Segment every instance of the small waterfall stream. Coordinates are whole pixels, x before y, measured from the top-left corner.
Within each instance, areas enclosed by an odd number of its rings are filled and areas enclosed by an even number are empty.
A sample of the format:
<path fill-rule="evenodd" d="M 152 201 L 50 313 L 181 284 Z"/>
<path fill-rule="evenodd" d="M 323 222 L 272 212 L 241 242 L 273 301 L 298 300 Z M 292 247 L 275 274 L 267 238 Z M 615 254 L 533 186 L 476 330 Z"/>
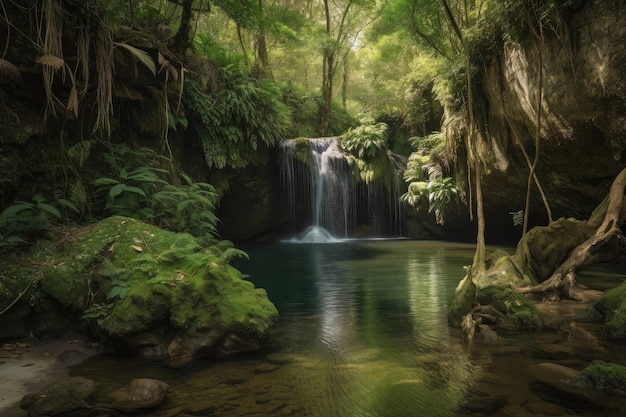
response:
<path fill-rule="evenodd" d="M 352 168 L 346 155 L 339 150 L 339 137 L 327 137 L 323 138 L 285 140 L 282 144 L 283 157 L 281 168 L 286 210 L 290 220 L 292 239 L 301 242 L 330 242 L 358 237 L 402 237 L 404 230 L 404 210 L 399 200 L 401 194 L 400 189 L 403 184 L 397 158 L 390 157 L 392 179 L 387 186 L 381 178 L 367 184 L 359 180 L 359 174 Z"/>

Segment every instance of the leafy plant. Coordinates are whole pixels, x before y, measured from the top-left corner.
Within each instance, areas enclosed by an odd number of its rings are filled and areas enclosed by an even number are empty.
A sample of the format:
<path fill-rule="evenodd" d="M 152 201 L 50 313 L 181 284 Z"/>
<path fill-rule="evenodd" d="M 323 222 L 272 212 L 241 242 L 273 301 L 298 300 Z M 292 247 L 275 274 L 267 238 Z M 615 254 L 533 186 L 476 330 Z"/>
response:
<path fill-rule="evenodd" d="M 437 223 L 442 224 L 444 223 L 443 211 L 453 205 L 457 205 L 460 203 L 459 192 L 453 177 L 444 177 L 442 178 L 436 178 L 430 181 L 427 186 L 429 203 L 429 212 L 434 212 L 435 214 Z"/>
<path fill-rule="evenodd" d="M 33 202 L 17 201 L 12 205 L 6 208 L 0 215 L 0 248 L 13 247 L 26 243 L 35 238 L 43 236 L 49 229 L 51 223 L 55 218 L 58 222 L 67 216 L 67 209 L 77 213 L 78 209 L 70 202 L 64 199 L 58 199 L 54 202 L 50 202 L 44 197 L 36 194 L 33 198 Z"/>
<path fill-rule="evenodd" d="M 218 198 L 216 191 L 212 185 L 205 183 L 196 183 L 190 177 L 182 175 L 186 185 L 175 187 L 171 185 L 167 185 L 153 196 L 157 203 L 156 210 L 158 218 L 162 219 L 163 226 L 170 230 L 188 232 L 195 236 L 211 236 L 215 235 L 218 220 L 214 213 Z"/>
<path fill-rule="evenodd" d="M 375 158 L 380 153 L 385 151 L 387 147 L 387 138 L 386 134 L 388 126 L 384 123 L 378 123 L 370 125 L 362 125 L 350 130 L 341 137 L 340 147 L 345 151 L 360 159 L 370 159 Z"/>
<path fill-rule="evenodd" d="M 226 167 L 241 168 L 258 158 L 257 152 L 259 145 L 272 146 L 285 137 L 291 123 L 289 109 L 283 104 L 279 90 L 274 84 L 266 80 L 257 80 L 237 64 L 229 64 L 221 68 L 221 81 L 218 94 L 214 96 L 207 92 L 198 82 L 190 81 L 186 84 L 185 96 L 191 119 L 196 121 L 194 125 L 203 147 L 206 162 L 209 168 L 213 167 L 222 168 Z"/>
<path fill-rule="evenodd" d="M 157 154 L 148 149 L 142 148 L 134 150 L 124 146 L 119 146 L 111 149 L 103 155 L 105 160 L 110 165 L 110 176 L 98 178 L 92 182 L 100 191 L 105 193 L 105 211 L 111 214 L 127 216 L 147 220 L 154 217 L 153 204 L 153 195 L 162 185 L 167 184 L 159 175 L 168 172 L 153 166 L 158 158 Z"/>
<path fill-rule="evenodd" d="M 458 188 L 453 178 L 444 176 L 444 170 L 441 164 L 437 160 L 437 156 L 442 152 L 445 145 L 445 138 L 442 132 L 433 132 L 432 134 L 422 137 L 416 137 L 408 139 L 416 150 L 410 155 L 404 175 L 404 179 L 409 184 L 407 192 L 401 196 L 401 200 L 419 209 L 420 205 L 428 204 L 429 212 L 434 212 L 437 223 L 444 224 L 444 212 L 451 207 L 460 204 L 460 197 Z"/>
<path fill-rule="evenodd" d="M 158 177 L 157 172 L 166 172 L 163 170 L 158 170 L 154 168 L 144 166 L 129 171 L 123 167 L 118 173 L 116 178 L 110 178 L 102 177 L 95 180 L 94 184 L 102 190 L 107 191 L 107 202 L 105 208 L 112 214 L 120 215 L 143 219 L 149 219 L 153 217 L 151 205 L 151 195 L 155 185 L 166 183 Z"/>

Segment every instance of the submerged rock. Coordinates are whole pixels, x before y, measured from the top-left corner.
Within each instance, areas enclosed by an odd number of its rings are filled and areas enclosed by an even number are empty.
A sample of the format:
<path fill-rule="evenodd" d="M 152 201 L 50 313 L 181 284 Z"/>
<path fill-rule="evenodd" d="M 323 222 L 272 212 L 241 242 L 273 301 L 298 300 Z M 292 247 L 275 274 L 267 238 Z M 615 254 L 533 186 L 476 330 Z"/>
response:
<path fill-rule="evenodd" d="M 165 399 L 169 385 L 162 381 L 154 379 L 144 378 L 132 379 L 128 387 L 116 391 L 111 395 L 115 399 L 112 405 L 113 408 L 124 412 L 135 412 L 155 407 L 161 404 Z"/>
<path fill-rule="evenodd" d="M 28 411 L 29 417 L 33 417 L 54 416 L 85 408 L 87 400 L 95 394 L 96 384 L 94 381 L 81 377 L 70 377 L 54 382 L 38 393 L 25 395 L 20 404 L 21 408 Z"/>

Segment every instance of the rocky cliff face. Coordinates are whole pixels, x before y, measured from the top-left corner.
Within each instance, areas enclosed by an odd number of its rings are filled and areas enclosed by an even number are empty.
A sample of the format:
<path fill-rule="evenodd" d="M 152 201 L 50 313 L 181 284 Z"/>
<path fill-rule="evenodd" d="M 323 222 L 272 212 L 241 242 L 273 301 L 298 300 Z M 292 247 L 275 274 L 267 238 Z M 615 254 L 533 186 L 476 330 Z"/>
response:
<path fill-rule="evenodd" d="M 626 54 L 626 5 L 620 1 L 590 1 L 565 10 L 562 23 L 544 29 L 544 43 L 529 32 L 518 41 L 509 41 L 482 64 L 477 86 L 477 121 L 481 135 L 479 153 L 484 163 L 483 188 L 488 215 L 498 217 L 523 208 L 529 168 L 517 142 L 517 136 L 532 160 L 535 153 L 534 143 L 537 121 L 537 99 L 541 84 L 543 88 L 540 152 L 537 174 L 546 194 L 555 219 L 562 216 L 586 218 L 607 193 L 612 180 L 626 163 Z M 538 220 L 546 216 L 538 193 L 533 189 L 532 213 Z M 539 50 L 542 54 L 543 81 L 540 85 Z M 455 115 L 449 114 L 450 121 Z"/>

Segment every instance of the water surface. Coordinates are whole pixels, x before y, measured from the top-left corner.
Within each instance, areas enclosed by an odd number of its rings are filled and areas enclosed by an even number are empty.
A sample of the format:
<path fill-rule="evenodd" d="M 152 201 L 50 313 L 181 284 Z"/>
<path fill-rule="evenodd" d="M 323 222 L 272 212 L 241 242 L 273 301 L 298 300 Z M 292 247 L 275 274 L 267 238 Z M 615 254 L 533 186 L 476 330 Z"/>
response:
<path fill-rule="evenodd" d="M 549 361 L 581 369 L 595 358 L 626 364 L 622 347 L 603 340 L 593 346 L 577 336 L 598 330 L 584 324 L 575 329 L 555 329 L 530 333 L 500 333 L 500 342 L 490 345 L 477 343 L 470 348 L 461 341 L 459 330 L 448 327 L 447 312 L 455 287 L 464 274 L 463 266 L 471 263 L 475 246 L 432 241 L 382 240 L 319 244 L 296 244 L 282 243 L 240 246 L 251 258 L 236 265 L 256 286 L 265 288 L 281 315 L 267 346 L 261 351 L 224 360 L 200 360 L 187 368 L 174 370 L 132 358 L 94 357 L 73 369 L 71 373 L 98 380 L 101 392 L 110 392 L 127 384 L 132 378 L 149 377 L 161 379 L 170 384 L 167 402 L 148 416 L 221 416 L 368 417 L 440 417 L 484 415 L 498 409 L 497 415 L 574 415 L 593 416 L 616 415 L 604 410 L 547 402 L 544 393 L 531 389 L 528 367 L 532 364 Z M 599 275 L 614 283 L 621 278 L 611 271 L 600 270 Z M 591 273 L 588 278 L 592 281 L 598 278 Z"/>

